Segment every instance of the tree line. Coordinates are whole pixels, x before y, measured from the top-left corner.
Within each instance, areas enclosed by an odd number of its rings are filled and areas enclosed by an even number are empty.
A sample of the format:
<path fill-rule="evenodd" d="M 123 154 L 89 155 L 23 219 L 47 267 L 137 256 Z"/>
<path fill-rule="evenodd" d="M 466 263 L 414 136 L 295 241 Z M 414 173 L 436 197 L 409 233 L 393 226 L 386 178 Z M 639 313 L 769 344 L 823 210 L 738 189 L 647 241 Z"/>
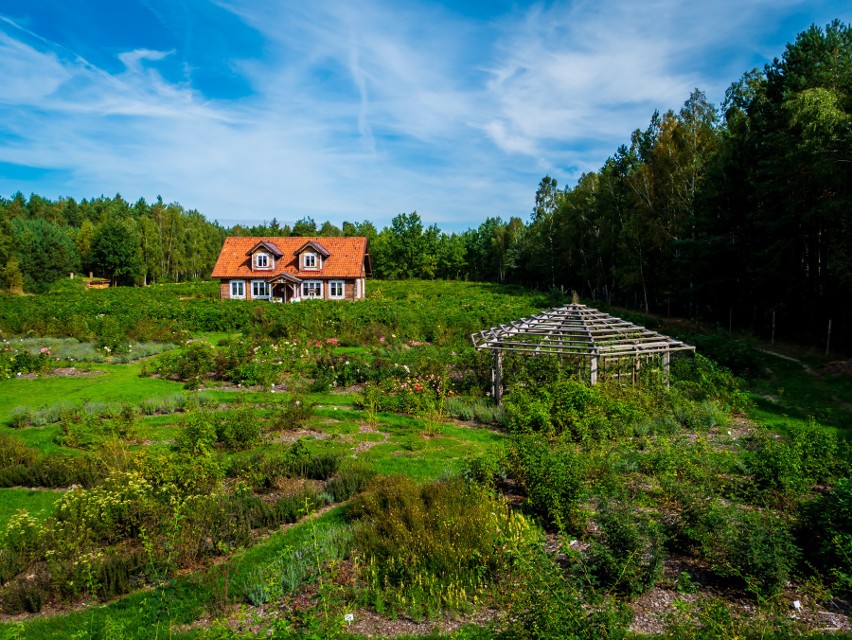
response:
<path fill-rule="evenodd" d="M 540 182 L 531 214 L 506 220 L 495 216 L 462 233 L 447 233 L 424 223 L 416 212 L 401 213 L 380 231 L 370 221 L 319 224 L 308 216 L 291 225 L 272 222 L 226 229 L 177 204 L 126 202 L 119 196 L 78 202 L 66 197 L 53 202 L 37 196 L 0 199 L 0 287 L 40 291 L 71 271 L 92 271 L 122 283 L 176 281 L 209 276 L 225 235 L 282 236 L 367 236 L 376 278 L 471 279 L 577 291 L 586 298 L 655 312 L 705 318 L 733 326 L 821 341 L 828 339 L 828 320 L 833 321 L 836 340 L 850 329 L 852 285 L 852 97 L 852 30 L 837 20 L 824 28 L 810 27 L 763 69 L 749 71 L 730 86 L 720 107 L 712 103 L 696 88 L 678 111 L 654 112 L 646 128 L 637 130 L 595 171 L 582 175 L 574 186 L 563 188 L 549 175 Z"/>
<path fill-rule="evenodd" d="M 165 204 L 160 197 L 152 205 L 141 199 L 131 205 L 119 195 L 76 202 L 73 198 L 63 198 L 53 201 L 34 194 L 27 199 L 19 192 L 9 199 L 0 198 L 0 288 L 38 292 L 46 291 L 52 283 L 73 273 L 93 273 L 97 276 L 108 278 L 115 284 L 146 284 L 153 281 L 180 281 L 209 276 L 227 231 L 215 222 L 209 222 L 196 210 L 186 210 L 177 203 Z"/>

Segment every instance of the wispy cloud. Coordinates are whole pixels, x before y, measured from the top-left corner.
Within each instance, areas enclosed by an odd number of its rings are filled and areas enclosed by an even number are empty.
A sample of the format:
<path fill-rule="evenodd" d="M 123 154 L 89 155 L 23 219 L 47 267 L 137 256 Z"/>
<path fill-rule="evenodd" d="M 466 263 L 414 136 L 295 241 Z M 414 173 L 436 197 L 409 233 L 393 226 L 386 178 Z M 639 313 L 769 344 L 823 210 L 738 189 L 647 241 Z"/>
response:
<path fill-rule="evenodd" d="M 108 68 L 88 61 L 105 59 L 97 41 L 72 51 L 60 36 L 40 36 L 39 16 L 0 19 L 0 162 L 53 170 L 26 184 L 0 176 L 0 194 L 16 191 L 82 197 L 119 191 L 130 199 L 158 194 L 225 221 L 293 220 L 304 215 L 337 221 L 368 218 L 381 225 L 401 211 L 418 210 L 425 219 L 455 229 L 478 225 L 488 215 L 527 215 L 538 180 L 548 171 L 566 185 L 582 171 L 595 170 L 636 127 L 644 127 L 654 109 L 677 108 L 696 85 L 718 101 L 726 85 L 767 55 L 777 55 L 799 28 L 795 16 L 807 6 L 798 1 L 737 3 L 728 0 L 708 6 L 664 0 L 647 3 L 578 0 L 507 9 L 484 18 L 465 15 L 451 4 L 326 0 L 302 4 L 237 0 L 174 7 L 157 0 L 144 0 L 169 40 L 144 47 L 144 33 L 110 55 L 118 63 Z M 202 78 L 236 76 L 246 89 L 232 95 L 207 89 Z M 229 41 L 226 25 L 252 34 L 243 50 Z M 829 1 L 819 0 L 821 14 L 828 20 Z"/>

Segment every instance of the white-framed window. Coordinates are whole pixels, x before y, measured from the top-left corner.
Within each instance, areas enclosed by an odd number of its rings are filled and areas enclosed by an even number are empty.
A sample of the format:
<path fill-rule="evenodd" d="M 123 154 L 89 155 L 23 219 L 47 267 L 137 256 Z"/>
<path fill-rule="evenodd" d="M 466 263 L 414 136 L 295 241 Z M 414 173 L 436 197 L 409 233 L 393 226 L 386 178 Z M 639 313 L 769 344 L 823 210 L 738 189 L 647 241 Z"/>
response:
<path fill-rule="evenodd" d="M 302 283 L 302 298 L 322 298 L 322 281 L 316 280 L 307 280 Z"/>
<path fill-rule="evenodd" d="M 313 253 L 309 253 L 305 252 L 307 253 L 303 253 L 303 269 L 314 269 L 318 268 L 317 263 L 317 255 Z"/>
<path fill-rule="evenodd" d="M 255 267 L 259 269 L 268 269 L 272 268 L 272 262 L 269 255 L 265 253 L 255 253 Z"/>
<path fill-rule="evenodd" d="M 329 282 L 329 298 L 336 299 L 342 299 L 344 296 L 344 281 L 340 280 L 333 280 Z"/>
<path fill-rule="evenodd" d="M 230 280 L 230 298 L 245 298 L 245 280 Z"/>
<path fill-rule="evenodd" d="M 267 282 L 263 280 L 252 280 L 252 299 L 269 299 L 271 294 L 271 285 Z"/>

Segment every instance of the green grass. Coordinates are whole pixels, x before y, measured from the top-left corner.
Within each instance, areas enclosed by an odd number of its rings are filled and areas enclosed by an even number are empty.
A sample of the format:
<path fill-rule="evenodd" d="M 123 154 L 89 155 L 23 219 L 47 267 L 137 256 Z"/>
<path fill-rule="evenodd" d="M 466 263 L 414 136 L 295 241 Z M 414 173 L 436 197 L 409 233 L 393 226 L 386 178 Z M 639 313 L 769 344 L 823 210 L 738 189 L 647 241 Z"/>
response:
<path fill-rule="evenodd" d="M 71 403 L 81 403 L 85 400 L 104 403 L 113 403 L 125 401 L 137 404 L 145 399 L 169 397 L 183 389 L 182 384 L 155 378 L 140 378 L 141 363 L 131 363 L 124 365 L 100 364 L 93 369 L 105 372 L 99 376 L 63 377 L 41 377 L 30 379 L 16 379 L 0 380 L 0 415 L 5 420 L 15 407 L 38 408 L 54 404 Z"/>
<path fill-rule="evenodd" d="M 802 364 L 767 354 L 761 354 L 762 365 L 768 375 L 747 382 L 747 386 L 754 404 L 751 416 L 779 433 L 785 433 L 789 425 L 801 424 L 813 418 L 842 437 L 852 440 L 852 376 L 821 375 L 812 369 L 806 369 Z"/>
<path fill-rule="evenodd" d="M 5 488 L 0 490 L 0 528 L 4 527 L 10 517 L 21 509 L 27 510 L 30 515 L 40 520 L 44 520 L 51 514 L 56 503 L 62 497 L 63 492 L 59 491 L 22 488 Z"/>

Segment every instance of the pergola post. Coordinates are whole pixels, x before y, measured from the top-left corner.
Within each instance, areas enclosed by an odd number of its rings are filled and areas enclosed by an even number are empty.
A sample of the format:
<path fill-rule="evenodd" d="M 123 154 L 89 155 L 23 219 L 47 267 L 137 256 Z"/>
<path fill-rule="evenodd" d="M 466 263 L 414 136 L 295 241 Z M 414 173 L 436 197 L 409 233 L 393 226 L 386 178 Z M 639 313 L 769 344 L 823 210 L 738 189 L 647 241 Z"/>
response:
<path fill-rule="evenodd" d="M 663 363 L 663 367 L 664 383 L 667 388 L 670 386 L 670 361 L 671 355 L 669 351 L 664 352 L 662 357 Z"/>
<path fill-rule="evenodd" d="M 503 353 L 499 350 L 494 350 L 493 356 L 492 375 L 492 394 L 498 406 L 501 405 L 502 399 L 502 371 Z"/>
<path fill-rule="evenodd" d="M 590 359 L 590 384 L 593 386 L 597 384 L 598 374 L 598 355 L 593 355 Z"/>

